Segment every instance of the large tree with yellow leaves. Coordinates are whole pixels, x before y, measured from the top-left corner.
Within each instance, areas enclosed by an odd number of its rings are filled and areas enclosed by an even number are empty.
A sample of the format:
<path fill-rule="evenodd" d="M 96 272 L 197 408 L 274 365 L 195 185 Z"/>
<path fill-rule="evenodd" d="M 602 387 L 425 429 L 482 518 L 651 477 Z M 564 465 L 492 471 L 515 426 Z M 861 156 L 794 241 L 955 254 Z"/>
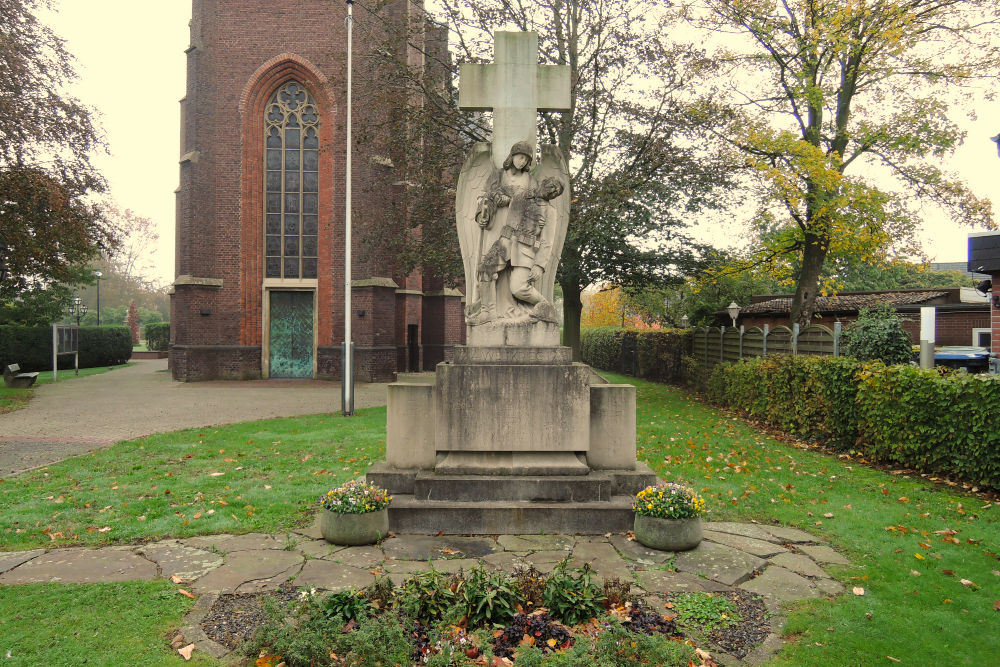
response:
<path fill-rule="evenodd" d="M 756 243 L 752 262 L 780 265 L 797 282 L 791 318 L 802 325 L 809 324 L 827 260 L 836 257 L 873 257 L 911 248 L 922 204 L 931 203 L 943 208 L 956 222 L 994 227 L 990 202 L 976 198 L 964 184 L 941 168 L 941 160 L 961 144 L 963 133 L 956 124 L 952 103 L 977 83 L 994 85 L 1000 66 L 1000 33 L 995 0 L 695 0 L 682 6 L 683 18 L 712 33 L 722 63 L 729 63 L 716 91 L 730 102 L 705 110 L 725 118 L 725 130 L 717 134 L 748 169 L 760 198 L 754 225 Z"/>

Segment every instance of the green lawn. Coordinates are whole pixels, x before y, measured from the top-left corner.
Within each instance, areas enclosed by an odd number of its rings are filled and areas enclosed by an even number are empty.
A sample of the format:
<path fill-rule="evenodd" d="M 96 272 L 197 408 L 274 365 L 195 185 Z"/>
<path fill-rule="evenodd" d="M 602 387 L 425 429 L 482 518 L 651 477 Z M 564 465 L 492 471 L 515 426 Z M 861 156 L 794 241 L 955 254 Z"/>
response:
<path fill-rule="evenodd" d="M 33 389 L 12 389 L 0 384 L 0 414 L 14 411 L 23 407 L 30 401 Z M 79 376 L 72 369 L 66 370 L 60 370 L 57 376 L 57 381 L 61 382 L 78 377 L 96 375 L 134 364 L 129 362 L 123 365 L 112 367 L 100 367 L 80 369 Z M 35 386 L 52 383 L 52 371 L 40 371 Z"/>
<path fill-rule="evenodd" d="M 665 479 L 693 484 L 706 498 L 713 520 L 778 521 L 821 535 L 849 556 L 856 565 L 834 571 L 848 588 L 864 588 L 864 595 L 804 603 L 794 608 L 785 631 L 796 640 L 773 665 L 892 665 L 890 657 L 911 665 L 1000 664 L 1000 613 L 993 608 L 1000 595 L 998 508 L 982 499 L 905 475 L 880 472 L 856 460 L 826 454 L 793 441 L 780 441 L 753 429 L 740 419 L 706 405 L 674 388 L 612 375 L 611 381 L 634 383 L 638 389 L 637 425 L 639 454 Z M 371 462 L 384 456 L 385 408 L 375 408 L 348 419 L 329 415 L 255 422 L 214 429 L 196 429 L 140 439 L 0 481 L 0 533 L 3 549 L 116 543 L 218 532 L 280 531 L 307 521 L 311 498 L 343 480 L 361 475 Z"/>
<path fill-rule="evenodd" d="M 177 585 L 162 581 L 101 584 L 40 584 L 0 587 L 0 662 L 11 667 L 34 665 L 158 666 L 173 664 L 207 665 L 216 663 L 196 653 L 189 664 L 168 647 L 167 633 L 178 628 L 182 618 L 194 602 L 177 592 Z"/>
<path fill-rule="evenodd" d="M 133 440 L 0 481 L 0 534 L 4 550 L 77 544 L 96 545 L 225 532 L 281 531 L 308 521 L 309 500 L 345 480 L 362 475 L 373 461 L 384 458 L 385 407 L 357 411 L 355 418 L 327 415 L 259 421 L 208 429 L 192 429 Z"/>
<path fill-rule="evenodd" d="M 705 496 L 712 520 L 775 521 L 799 527 L 827 539 L 858 565 L 836 572 L 848 589 L 865 588 L 863 597 L 849 593 L 833 601 L 815 601 L 800 605 L 790 617 L 786 632 L 798 639 L 773 665 L 890 665 L 887 655 L 912 665 L 1000 664 L 1000 612 L 993 608 L 1000 595 L 1000 517 L 997 506 L 979 498 L 916 478 L 873 470 L 857 460 L 822 453 L 792 440 L 779 441 L 751 428 L 740 419 L 702 403 L 675 388 L 609 374 L 609 380 L 637 385 L 637 433 L 639 453 L 665 480 L 688 482 Z"/>

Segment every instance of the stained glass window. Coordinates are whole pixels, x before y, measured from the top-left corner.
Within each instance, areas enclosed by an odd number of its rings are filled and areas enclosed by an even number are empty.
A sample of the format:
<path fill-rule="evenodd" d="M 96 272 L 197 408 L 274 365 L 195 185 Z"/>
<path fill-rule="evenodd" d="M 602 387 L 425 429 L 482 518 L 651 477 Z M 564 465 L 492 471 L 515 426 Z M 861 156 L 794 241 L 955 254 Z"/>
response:
<path fill-rule="evenodd" d="M 265 108 L 264 153 L 265 278 L 316 278 L 318 249 L 318 188 L 319 118 L 314 100 L 302 84 L 290 81 L 277 90 Z"/>

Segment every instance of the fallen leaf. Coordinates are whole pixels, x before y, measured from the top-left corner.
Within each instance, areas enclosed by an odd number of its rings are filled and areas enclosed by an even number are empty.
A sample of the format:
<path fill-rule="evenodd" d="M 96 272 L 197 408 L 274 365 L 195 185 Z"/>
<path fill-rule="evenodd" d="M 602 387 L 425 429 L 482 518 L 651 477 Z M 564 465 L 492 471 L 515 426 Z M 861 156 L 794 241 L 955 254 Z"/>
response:
<path fill-rule="evenodd" d="M 944 530 L 934 531 L 934 534 L 943 535 L 954 535 L 958 533 L 959 531 L 947 529 L 948 530 Z"/>
<path fill-rule="evenodd" d="M 144 521 L 146 520 L 146 516 L 144 515 L 137 517 L 137 521 Z"/>
<path fill-rule="evenodd" d="M 109 532 L 112 528 L 110 526 L 106 526 L 99 529 L 98 528 L 98 532 L 103 533 Z"/>
<path fill-rule="evenodd" d="M 191 656 L 195 646 L 193 643 L 182 648 L 178 649 L 178 653 L 187 661 L 191 660 Z"/>
<path fill-rule="evenodd" d="M 176 575 L 171 575 L 170 578 L 173 583 L 178 584 L 182 583 L 184 580 Z"/>
<path fill-rule="evenodd" d="M 225 457 L 224 462 L 236 462 L 236 459 L 230 458 L 226 458 Z"/>
<path fill-rule="evenodd" d="M 946 570 L 942 570 L 942 574 L 950 576 L 954 576 L 954 571 L 949 569 L 944 569 Z"/>
<path fill-rule="evenodd" d="M 194 599 L 196 598 L 196 596 L 190 592 L 184 589 L 178 589 L 178 593 L 179 593 L 189 598 Z"/>
<path fill-rule="evenodd" d="M 834 514 L 832 513 L 825 513 L 823 516 L 826 518 L 830 519 L 834 518 Z"/>
<path fill-rule="evenodd" d="M 1000 611 L 1000 600 L 995 600 L 993 606 L 994 611 Z"/>
<path fill-rule="evenodd" d="M 931 547 L 931 545 L 923 542 L 920 542 L 919 545 L 924 548 L 926 549 L 930 549 Z"/>
<path fill-rule="evenodd" d="M 978 587 L 973 581 L 966 579 L 961 579 L 960 582 L 963 586 L 968 587 L 972 586 L 978 588 Z"/>
<path fill-rule="evenodd" d="M 212 472 L 214 473 L 210 473 L 209 476 L 216 477 L 221 476 L 225 474 L 224 472 Z"/>
<path fill-rule="evenodd" d="M 904 496 L 904 497 L 897 498 L 898 502 L 902 502 L 904 503 L 909 502 L 909 498 Z"/>
<path fill-rule="evenodd" d="M 922 573 L 916 570 L 910 570 L 910 574 L 914 576 L 922 576 Z"/>
<path fill-rule="evenodd" d="M 902 661 L 901 660 L 897 658 L 887 655 L 886 658 L 891 661 L 894 662 L 898 663 Z"/>
<path fill-rule="evenodd" d="M 862 587 L 854 587 L 852 590 L 853 594 L 857 596 L 861 596 L 865 595 L 865 589 Z"/>
<path fill-rule="evenodd" d="M 914 554 L 914 556 L 919 560 L 924 560 L 925 558 L 924 556 L 918 553 Z"/>

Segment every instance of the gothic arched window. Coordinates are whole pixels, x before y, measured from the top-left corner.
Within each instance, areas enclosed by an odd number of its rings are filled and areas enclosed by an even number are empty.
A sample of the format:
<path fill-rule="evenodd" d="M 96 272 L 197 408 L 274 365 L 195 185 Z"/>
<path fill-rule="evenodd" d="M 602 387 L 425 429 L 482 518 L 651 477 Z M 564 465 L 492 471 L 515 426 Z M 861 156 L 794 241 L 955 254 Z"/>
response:
<path fill-rule="evenodd" d="M 265 278 L 316 278 L 318 249 L 318 164 L 319 156 L 318 115 L 314 99 L 300 83 L 291 80 L 277 90 L 266 107 L 264 128 L 265 156 L 264 202 L 265 210 Z"/>

